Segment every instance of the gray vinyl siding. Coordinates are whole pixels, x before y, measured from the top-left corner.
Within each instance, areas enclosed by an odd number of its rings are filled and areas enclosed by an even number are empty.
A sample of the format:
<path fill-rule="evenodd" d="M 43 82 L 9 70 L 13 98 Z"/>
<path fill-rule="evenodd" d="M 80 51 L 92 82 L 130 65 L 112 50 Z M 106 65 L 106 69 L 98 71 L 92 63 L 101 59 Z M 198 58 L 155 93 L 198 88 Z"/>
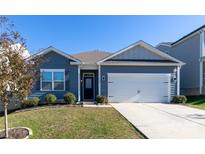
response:
<path fill-rule="evenodd" d="M 112 58 L 111 61 L 112 59 L 115 60 L 121 60 L 125 59 L 127 60 L 131 59 L 132 61 L 132 59 L 143 60 L 163 60 L 165 59 L 159 56 L 160 55 L 155 54 L 152 52 L 151 52 L 143 47 L 139 45 L 140 46 L 137 46 L 128 50 L 128 51 L 122 53 Z"/>
<path fill-rule="evenodd" d="M 200 80 L 199 82 L 200 69 L 199 65 L 200 51 L 200 35 L 198 34 L 188 39 L 183 42 L 173 46 L 171 50 L 170 55 L 186 63 L 181 69 L 181 82 L 180 80 L 181 85 L 180 86 L 182 89 L 187 88 L 198 88 Z"/>
<path fill-rule="evenodd" d="M 108 78 L 107 74 L 110 73 L 170 73 L 172 76 L 175 75 L 174 72 L 175 67 L 169 66 L 101 66 L 101 76 L 104 76 L 105 78 L 105 80 L 101 80 L 101 95 L 107 96 L 108 94 L 107 89 L 108 91 L 108 87 L 107 78 Z M 172 81 L 171 79 L 171 96 L 172 96 L 176 95 L 176 81 Z"/>
<path fill-rule="evenodd" d="M 65 91 L 47 91 L 49 92 L 40 91 L 40 80 L 37 81 L 32 90 L 32 93 L 30 97 L 38 97 L 42 100 L 44 100 L 45 95 L 49 93 L 55 94 L 56 95 L 58 99 L 63 99 L 63 97 L 64 93 L 68 91 L 74 93 L 78 98 L 78 67 L 76 66 L 70 65 L 70 60 L 65 57 L 58 54 L 54 52 L 50 52 L 44 56 L 44 60 L 45 59 L 41 65 L 39 67 L 39 72 L 41 68 L 42 69 L 65 69 Z"/>
<path fill-rule="evenodd" d="M 155 47 L 161 51 L 165 52 L 165 53 L 169 54 L 171 50 L 171 47 L 166 46 L 162 45 L 157 46 L 159 47 Z"/>

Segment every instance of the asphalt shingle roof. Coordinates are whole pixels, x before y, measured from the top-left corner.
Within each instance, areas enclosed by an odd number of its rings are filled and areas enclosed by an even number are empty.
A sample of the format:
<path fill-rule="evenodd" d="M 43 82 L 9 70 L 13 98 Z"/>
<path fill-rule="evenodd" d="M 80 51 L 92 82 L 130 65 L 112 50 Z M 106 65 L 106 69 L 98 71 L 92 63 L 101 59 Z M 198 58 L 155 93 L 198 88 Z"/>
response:
<path fill-rule="evenodd" d="M 100 60 L 103 59 L 111 54 L 111 53 L 103 51 L 95 50 L 91 51 L 82 52 L 77 54 L 73 54 L 72 56 L 80 60 L 85 63 L 92 64 L 94 64 Z"/>

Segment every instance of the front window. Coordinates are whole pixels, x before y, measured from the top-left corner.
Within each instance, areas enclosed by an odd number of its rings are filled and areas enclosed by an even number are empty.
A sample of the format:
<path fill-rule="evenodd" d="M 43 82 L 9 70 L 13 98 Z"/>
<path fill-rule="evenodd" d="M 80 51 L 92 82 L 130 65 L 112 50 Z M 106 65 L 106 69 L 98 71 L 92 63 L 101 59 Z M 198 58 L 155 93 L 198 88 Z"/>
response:
<path fill-rule="evenodd" d="M 64 70 L 60 70 L 56 69 L 54 70 L 48 69 L 45 69 L 41 70 L 41 90 L 44 91 L 61 91 L 65 90 L 65 72 Z"/>

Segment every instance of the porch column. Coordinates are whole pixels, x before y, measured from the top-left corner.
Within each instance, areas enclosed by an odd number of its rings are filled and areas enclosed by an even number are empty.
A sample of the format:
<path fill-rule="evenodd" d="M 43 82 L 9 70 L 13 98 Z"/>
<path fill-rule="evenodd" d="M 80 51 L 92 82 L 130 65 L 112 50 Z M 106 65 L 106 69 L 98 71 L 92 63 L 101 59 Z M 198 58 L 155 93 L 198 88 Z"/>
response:
<path fill-rule="evenodd" d="M 80 65 L 78 65 L 78 103 L 80 100 L 80 94 L 81 96 L 80 91 L 81 91 L 80 88 Z"/>
<path fill-rule="evenodd" d="M 180 95 L 180 66 L 177 66 L 177 95 Z"/>
<path fill-rule="evenodd" d="M 101 95 L 101 66 L 99 64 L 98 69 L 98 95 Z"/>

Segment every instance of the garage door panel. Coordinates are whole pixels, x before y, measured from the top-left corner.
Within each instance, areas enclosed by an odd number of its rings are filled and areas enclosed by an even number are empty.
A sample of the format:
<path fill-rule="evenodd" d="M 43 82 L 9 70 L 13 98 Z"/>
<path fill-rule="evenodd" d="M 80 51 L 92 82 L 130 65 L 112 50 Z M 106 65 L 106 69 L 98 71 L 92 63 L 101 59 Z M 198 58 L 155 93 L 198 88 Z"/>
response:
<path fill-rule="evenodd" d="M 168 96 L 169 90 L 169 81 L 170 79 L 168 75 L 166 74 L 159 75 L 159 74 L 130 74 L 122 74 L 118 75 L 117 73 L 113 74 L 108 74 L 108 100 L 111 102 L 168 102 L 169 100 Z"/>

